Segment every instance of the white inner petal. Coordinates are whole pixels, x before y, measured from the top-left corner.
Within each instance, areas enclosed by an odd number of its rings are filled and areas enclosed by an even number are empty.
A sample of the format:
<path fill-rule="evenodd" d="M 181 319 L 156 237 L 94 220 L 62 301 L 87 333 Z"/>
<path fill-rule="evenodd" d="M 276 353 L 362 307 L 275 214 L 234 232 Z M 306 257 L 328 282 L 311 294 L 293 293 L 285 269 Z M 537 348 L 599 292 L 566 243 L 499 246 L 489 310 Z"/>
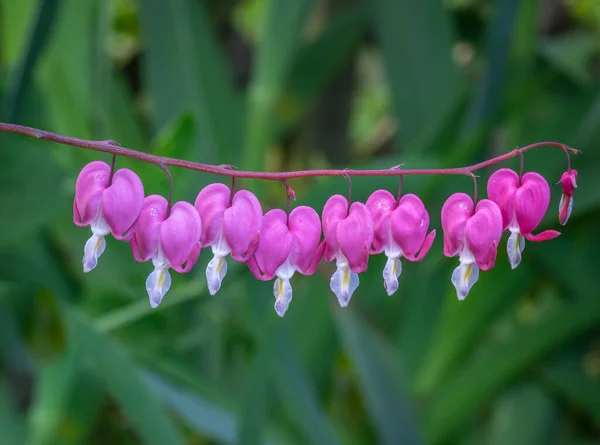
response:
<path fill-rule="evenodd" d="M 223 256 L 219 256 L 215 255 L 209 262 L 207 266 L 206 272 L 207 284 L 210 295 L 215 295 L 220 288 L 227 271 L 227 264 L 226 260 Z"/>
<path fill-rule="evenodd" d="M 330 287 L 336 296 L 341 307 L 346 307 L 359 284 L 359 279 L 358 274 L 350 270 L 346 258 L 340 254 L 341 260 L 338 256 L 337 265 L 337 269 L 332 276 L 330 280 Z"/>
<path fill-rule="evenodd" d="M 398 278 L 402 271 L 402 265 L 399 257 L 388 257 L 386 264 L 383 271 L 384 287 L 390 297 L 397 290 L 398 286 Z"/>
<path fill-rule="evenodd" d="M 288 279 L 277 278 L 274 283 L 273 289 L 276 300 L 274 306 L 275 310 L 280 317 L 283 317 L 287 310 L 292 299 L 292 288 L 290 283 Z"/>
<path fill-rule="evenodd" d="M 215 257 L 219 256 L 220 257 L 224 257 L 230 254 L 231 250 L 229 246 L 224 237 L 222 229 L 215 241 L 211 246 L 211 249 Z"/>
<path fill-rule="evenodd" d="M 105 236 L 109 234 L 111 230 L 103 215 L 101 207 L 99 213 L 96 218 L 90 225 L 91 230 L 93 234 L 100 236 Z"/>
<path fill-rule="evenodd" d="M 85 273 L 89 272 L 95 268 L 97 264 L 99 258 L 104 251 L 106 246 L 106 242 L 104 236 L 102 235 L 93 234 L 91 238 L 89 238 L 85 245 L 84 249 L 84 253 L 82 261 L 83 266 L 83 270 Z"/>
<path fill-rule="evenodd" d="M 150 304 L 152 308 L 156 308 L 161 302 L 164 296 L 170 288 L 171 284 L 171 279 L 168 268 L 156 267 L 152 273 L 148 277 L 146 281 L 146 289 L 148 293 Z"/>
<path fill-rule="evenodd" d="M 524 250 L 525 244 L 525 238 L 523 237 L 518 229 L 511 229 L 511 234 L 509 237 L 507 244 L 507 252 L 510 264 L 512 269 L 514 269 L 520 264 L 522 251 Z"/>
<path fill-rule="evenodd" d="M 466 298 L 472 286 L 477 282 L 479 275 L 479 269 L 474 262 L 464 262 L 461 257 L 460 265 L 453 271 L 451 280 L 456 289 L 458 299 L 462 301 Z"/>
<path fill-rule="evenodd" d="M 289 280 L 294 274 L 297 269 L 296 268 L 291 262 L 289 256 L 282 265 L 277 268 L 276 272 L 276 276 L 285 280 Z"/>

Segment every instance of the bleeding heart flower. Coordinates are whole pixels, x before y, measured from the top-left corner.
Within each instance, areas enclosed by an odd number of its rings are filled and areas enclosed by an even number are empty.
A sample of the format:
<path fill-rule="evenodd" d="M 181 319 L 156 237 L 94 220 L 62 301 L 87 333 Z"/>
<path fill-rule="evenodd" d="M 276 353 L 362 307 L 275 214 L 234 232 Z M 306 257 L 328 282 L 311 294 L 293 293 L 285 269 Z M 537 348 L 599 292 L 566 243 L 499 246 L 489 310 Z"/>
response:
<path fill-rule="evenodd" d="M 448 257 L 459 256 L 460 264 L 454 271 L 452 275 L 452 282 L 456 289 L 459 300 L 464 300 L 472 287 L 478 281 L 479 269 L 486 271 L 492 268 L 495 263 L 497 248 L 502 232 L 502 212 L 495 202 L 485 199 L 479 201 L 474 211 L 474 203 L 470 196 L 463 193 L 456 193 L 449 197 L 443 206 L 441 213 L 441 219 L 444 236 L 444 255 Z"/>
<path fill-rule="evenodd" d="M 503 221 L 503 230 L 509 230 L 511 234 L 508 241 L 507 250 L 509 259 L 512 269 L 516 268 L 521 260 L 521 254 L 525 246 L 525 239 L 535 242 L 552 239 L 560 235 L 558 231 L 548 230 L 534 236 L 532 232 L 541 222 L 548 208 L 550 200 L 550 189 L 546 180 L 539 173 L 528 172 L 520 179 L 518 174 L 512 170 L 504 168 L 495 172 L 490 176 L 487 186 L 488 197 L 498 205 L 502 213 Z"/>
<path fill-rule="evenodd" d="M 117 170 L 114 174 L 110 183 L 111 167 L 106 163 L 99 161 L 95 161 L 86 165 L 81 171 L 77 178 L 73 208 L 73 221 L 78 226 L 91 226 L 93 236 L 86 242 L 82 261 L 84 272 L 88 272 L 96 267 L 99 256 L 104 252 L 106 244 L 104 237 L 110 233 L 118 240 L 128 240 L 131 236 L 131 229 L 140 213 L 144 199 L 144 190 L 141 180 L 133 171 L 126 169 Z"/>
<path fill-rule="evenodd" d="M 374 238 L 373 220 L 366 205 L 359 202 L 354 202 L 348 211 L 349 204 L 345 197 L 338 195 L 333 195 L 326 203 L 323 210 L 322 221 L 326 247 L 325 252 L 325 261 L 331 261 L 335 258 L 337 268 L 330 281 L 330 287 L 338 299 L 340 306 L 346 307 L 359 284 L 358 273 L 366 271 L 369 257 L 369 250 Z"/>
<path fill-rule="evenodd" d="M 561 182 L 563 190 L 559 206 L 559 218 L 560 224 L 565 226 L 571 214 L 572 208 L 574 190 L 577 186 L 577 170 L 571 170 L 567 172 L 564 172 L 561 178 Z"/>
<path fill-rule="evenodd" d="M 292 288 L 289 281 L 297 270 L 304 275 L 313 275 L 323 253 L 324 243 L 319 244 L 321 233 L 321 226 L 319 217 L 315 210 L 306 206 L 299 206 L 290 213 L 289 218 L 283 210 L 274 209 L 266 213 L 263 218 L 259 244 L 254 256 L 247 263 L 254 276 L 260 280 L 267 281 L 277 276 L 274 285 L 274 294 L 276 299 L 274 307 L 278 315 L 283 317 L 292 299 Z"/>
<path fill-rule="evenodd" d="M 211 247 L 214 256 L 207 265 L 206 274 L 209 292 L 212 296 L 220 289 L 222 281 L 227 271 L 227 263 L 225 258 L 229 253 L 237 261 L 246 262 L 254 255 L 259 243 L 262 220 L 262 208 L 256 196 L 247 190 L 240 190 L 231 198 L 231 190 L 224 184 L 216 183 L 203 188 L 198 195 L 194 205 L 202 221 L 202 228 L 201 243 L 203 247 Z"/>
<path fill-rule="evenodd" d="M 158 195 L 151 195 L 145 198 L 142 210 L 134 228 L 134 233 L 130 241 L 130 245 L 135 259 L 141 263 L 151 259 L 155 268 L 146 281 L 146 287 L 149 297 L 151 307 L 156 309 L 171 286 L 169 267 L 180 273 L 189 272 L 196 262 L 200 252 L 200 238 L 202 227 L 200 218 L 194 207 L 189 203 L 181 201 L 174 204 L 169 215 L 167 199 Z"/>
<path fill-rule="evenodd" d="M 430 220 L 429 215 L 420 198 L 413 194 L 404 195 L 398 203 L 391 193 L 386 190 L 377 190 L 368 198 L 366 205 L 371 215 L 374 226 L 373 253 L 385 252 L 388 259 L 383 271 L 384 285 L 388 295 L 392 295 L 398 288 L 398 279 L 403 269 L 399 258 L 404 257 L 410 261 L 421 261 L 429 250 L 435 238 L 435 229 L 427 235 Z"/>

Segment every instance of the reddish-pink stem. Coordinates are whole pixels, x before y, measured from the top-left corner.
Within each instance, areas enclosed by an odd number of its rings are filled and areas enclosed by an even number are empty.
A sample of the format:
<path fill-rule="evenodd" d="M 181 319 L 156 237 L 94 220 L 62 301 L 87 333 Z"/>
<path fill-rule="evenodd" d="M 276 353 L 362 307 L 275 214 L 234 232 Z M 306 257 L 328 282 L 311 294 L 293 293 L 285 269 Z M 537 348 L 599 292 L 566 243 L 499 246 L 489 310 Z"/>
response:
<path fill-rule="evenodd" d="M 557 142 L 538 142 L 521 148 L 517 148 L 507 153 L 473 165 L 464 167 L 441 169 L 401 169 L 394 167 L 390 169 L 374 170 L 334 169 L 326 169 L 283 172 L 271 172 L 237 171 L 228 166 L 217 166 L 153 155 L 122 147 L 110 140 L 104 141 L 93 141 L 65 136 L 29 127 L 14 124 L 0 123 L 0 132 L 14 133 L 35 138 L 58 143 L 122 156 L 165 167 L 170 166 L 184 168 L 226 177 L 261 179 L 266 180 L 285 180 L 295 178 L 323 176 L 390 176 L 413 175 L 467 175 L 471 176 L 473 172 L 520 155 L 524 152 L 531 149 L 544 146 L 552 146 L 560 148 L 566 153 L 570 169 L 570 152 L 576 154 L 580 151 Z"/>

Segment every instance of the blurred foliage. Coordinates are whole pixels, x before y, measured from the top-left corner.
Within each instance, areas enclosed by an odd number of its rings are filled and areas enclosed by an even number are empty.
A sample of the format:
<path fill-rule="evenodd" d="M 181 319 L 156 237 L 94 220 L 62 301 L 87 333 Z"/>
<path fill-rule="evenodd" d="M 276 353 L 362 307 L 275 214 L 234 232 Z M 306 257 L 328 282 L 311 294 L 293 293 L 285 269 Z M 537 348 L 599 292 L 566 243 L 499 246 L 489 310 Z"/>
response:
<path fill-rule="evenodd" d="M 573 163 L 580 173 L 572 217 L 559 239 L 539 244 L 528 243 L 519 269 L 511 271 L 502 245 L 495 269 L 482 275 L 466 301 L 458 303 L 449 279 L 456 260 L 443 258 L 439 208 L 450 192 L 472 189 L 464 177 L 406 178 L 403 190 L 421 194 L 439 236 L 424 262 L 405 265 L 397 295 L 386 297 L 382 284 L 383 257 L 373 257 L 349 308 L 340 310 L 328 287 L 332 264 L 323 264 L 314 276 L 293 279 L 295 299 L 284 320 L 274 315 L 271 283 L 256 282 L 245 268 L 232 265 L 220 294 L 210 298 L 205 287 L 206 252 L 190 275 L 173 277 L 173 287 L 158 310 L 150 310 L 143 284 L 150 266 L 133 262 L 128 246 L 111 239 L 96 271 L 84 276 L 80 261 L 88 231 L 71 224 L 71 202 L 75 178 L 85 162 L 108 156 L 0 133 L 0 444 L 371 444 L 592 444 L 600 441 L 600 296 L 596 279 L 599 267 L 600 163 L 600 2 L 591 0 L 0 0 L 0 119 L 84 138 L 116 140 L 126 146 L 163 155 L 246 168 L 277 170 L 339 166 L 384 168 L 403 163 L 408 168 L 465 166 L 529 143 L 554 139 L 585 151 Z M 320 209 L 330 194 L 346 192 L 345 178 L 293 180 L 298 202 Z M 525 169 L 540 171 L 553 185 L 567 166 L 560 150 L 546 149 L 526 154 Z M 175 198 L 193 201 L 200 187 L 218 178 L 174 169 Z M 157 168 L 118 158 L 117 166 L 133 168 L 142 176 L 147 193 L 167 193 L 167 181 Z M 247 181 L 242 185 L 256 191 L 266 207 L 286 205 L 282 184 Z M 356 178 L 353 196 L 363 201 L 375 188 L 397 189 L 396 178 Z M 552 202 L 543 226 L 556 228 L 560 187 L 552 185 Z M 482 171 L 479 185 L 482 196 L 490 171 Z"/>

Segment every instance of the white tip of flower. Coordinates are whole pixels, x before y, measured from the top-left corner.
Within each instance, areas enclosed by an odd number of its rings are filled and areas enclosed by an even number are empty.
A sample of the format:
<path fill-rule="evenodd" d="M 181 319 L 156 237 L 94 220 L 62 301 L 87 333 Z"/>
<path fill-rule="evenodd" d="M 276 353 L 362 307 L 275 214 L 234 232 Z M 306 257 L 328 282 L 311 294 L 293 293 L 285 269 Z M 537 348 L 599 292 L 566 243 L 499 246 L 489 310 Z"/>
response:
<path fill-rule="evenodd" d="M 220 256 L 214 256 L 209 262 L 207 266 L 206 272 L 207 284 L 210 295 L 215 295 L 220 288 L 227 271 L 227 263 L 224 257 Z"/>
<path fill-rule="evenodd" d="M 330 287 L 336 296 L 341 307 L 346 307 L 348 304 L 354 292 L 357 288 L 359 284 L 359 278 L 357 274 L 349 269 L 347 265 L 338 266 L 336 271 L 332 276 L 330 280 Z"/>
<path fill-rule="evenodd" d="M 275 310 L 280 317 L 284 316 L 289 307 L 289 305 L 292 299 L 292 288 L 289 280 L 285 279 L 277 278 L 274 283 L 273 289 L 276 300 L 274 306 Z"/>
<path fill-rule="evenodd" d="M 461 262 L 460 264 L 453 272 L 451 280 L 456 289 L 458 299 L 461 301 L 465 299 L 473 285 L 477 282 L 479 275 L 479 269 L 475 263 L 465 263 Z"/>
<path fill-rule="evenodd" d="M 524 250 L 525 244 L 525 239 L 520 232 L 516 231 L 511 233 L 508 240 L 507 247 L 507 252 L 509 261 L 512 269 L 514 269 L 520 264 L 522 251 Z"/>
<path fill-rule="evenodd" d="M 564 226 L 567 222 L 570 217 L 572 210 L 573 201 L 573 197 L 563 194 L 562 193 L 561 198 L 559 205 L 559 218 L 560 224 Z"/>
<path fill-rule="evenodd" d="M 91 238 L 86 242 L 84 249 L 84 253 L 82 262 L 83 266 L 83 271 L 87 273 L 94 269 L 97 265 L 98 259 L 104 251 L 106 246 L 106 242 L 104 236 L 93 234 Z"/>
<path fill-rule="evenodd" d="M 146 288 L 149 298 L 151 307 L 156 308 L 161 302 L 164 296 L 170 288 L 171 284 L 171 279 L 168 268 L 155 268 L 153 272 L 148 277 L 146 281 Z"/>
<path fill-rule="evenodd" d="M 390 296 L 395 293 L 398 288 L 398 278 L 401 274 L 402 270 L 402 266 L 400 258 L 392 258 L 388 257 L 386 264 L 383 271 L 384 287 L 386 290 L 388 295 Z"/>

